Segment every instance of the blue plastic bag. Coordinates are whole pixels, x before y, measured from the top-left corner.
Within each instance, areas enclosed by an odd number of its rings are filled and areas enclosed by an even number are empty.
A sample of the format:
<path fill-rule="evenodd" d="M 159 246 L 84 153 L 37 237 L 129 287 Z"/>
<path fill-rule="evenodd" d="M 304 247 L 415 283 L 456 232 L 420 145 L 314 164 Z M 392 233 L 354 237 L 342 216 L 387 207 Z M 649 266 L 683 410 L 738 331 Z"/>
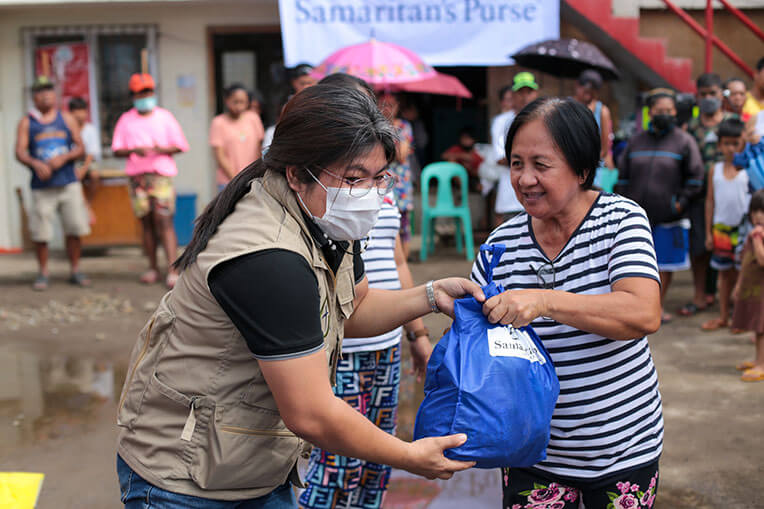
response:
<path fill-rule="evenodd" d="M 482 304 L 471 297 L 455 301 L 453 325 L 435 347 L 428 364 L 425 385 L 425 397 L 417 412 L 413 439 L 464 433 L 469 437 L 462 446 L 444 451 L 447 458 L 476 462 L 476 468 L 516 467 L 531 466 L 546 458 L 552 414 L 559 394 L 559 383 L 551 358 L 533 329 L 529 326 L 518 329 L 489 323 L 482 311 Z M 487 299 L 501 293 L 503 289 L 492 281 L 492 273 L 505 249 L 505 245 L 482 245 L 480 251 L 488 283 L 483 289 Z"/>

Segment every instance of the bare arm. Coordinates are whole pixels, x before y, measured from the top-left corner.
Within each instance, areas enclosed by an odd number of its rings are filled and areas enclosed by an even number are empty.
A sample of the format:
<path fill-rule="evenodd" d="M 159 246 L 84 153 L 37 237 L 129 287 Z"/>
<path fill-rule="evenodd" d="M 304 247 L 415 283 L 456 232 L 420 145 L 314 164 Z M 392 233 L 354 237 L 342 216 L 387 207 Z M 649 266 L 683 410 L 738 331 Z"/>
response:
<path fill-rule="evenodd" d="M 332 393 L 327 374 L 326 352 L 320 351 L 304 357 L 278 361 L 258 361 L 265 379 L 276 401 L 280 415 L 289 429 L 319 447 L 335 453 L 400 468 L 430 478 L 450 478 L 453 472 L 471 467 L 473 463 L 453 461 L 443 457 L 443 450 L 458 446 L 467 438 L 463 435 L 423 439 L 412 443 L 407 443 L 379 429 L 366 418 Z"/>
<path fill-rule="evenodd" d="M 45 181 L 51 177 L 53 170 L 47 163 L 31 156 L 28 149 L 29 143 L 29 118 L 25 116 L 19 123 L 17 129 L 17 134 L 15 152 L 16 159 L 21 163 L 32 169 L 36 174 L 40 180 Z"/>
<path fill-rule="evenodd" d="M 85 155 L 84 146 L 80 133 L 80 129 L 75 120 L 68 112 L 62 112 L 62 117 L 68 128 L 71 134 L 73 147 L 66 153 L 54 157 L 49 160 L 48 163 L 51 167 L 54 170 L 58 169 L 71 161 L 75 161 L 81 158 Z"/>
<path fill-rule="evenodd" d="M 486 301 L 482 309 L 491 323 L 511 324 L 517 327 L 527 325 L 539 316 L 545 316 L 580 330 L 617 340 L 629 340 L 653 333 L 659 329 L 661 312 L 659 284 L 652 279 L 637 277 L 621 279 L 612 285 L 612 292 L 600 295 L 582 295 L 553 290 L 529 290 L 507 291 Z"/>
<path fill-rule="evenodd" d="M 417 376 L 417 380 L 421 381 L 425 374 L 428 361 L 432 351 L 429 335 L 426 331 L 422 318 L 417 318 L 405 324 L 405 329 L 407 334 L 416 334 L 415 341 L 409 341 L 412 355 L 413 369 Z M 413 279 L 403 251 L 399 234 L 396 238 L 394 253 L 394 257 L 402 290 L 405 289 L 413 288 Z"/>
<path fill-rule="evenodd" d="M 600 156 L 608 168 L 613 168 L 614 164 L 610 152 L 610 147 L 612 131 L 612 120 L 611 113 L 608 107 L 603 104 L 601 114 L 601 152 Z"/>
<path fill-rule="evenodd" d="M 370 337 L 384 333 L 431 312 L 424 285 L 404 290 L 381 290 L 368 287 L 368 281 L 365 277 L 356 287 L 356 296 L 353 314 L 345 323 L 345 334 L 349 337 Z M 452 315 L 454 299 L 473 294 L 481 303 L 485 298 L 479 286 L 473 282 L 463 278 L 448 278 L 435 281 L 433 287 L 437 304 L 442 312 Z"/>
<path fill-rule="evenodd" d="M 94 159 L 92 155 L 87 154 L 84 161 L 77 170 L 77 176 L 78 180 L 82 180 L 89 171 Z"/>
<path fill-rule="evenodd" d="M 714 198 L 714 192 L 713 177 L 715 169 L 712 165 L 708 173 L 707 180 L 707 193 L 705 207 L 706 239 L 706 249 L 710 251 L 713 247 L 713 218 L 715 205 Z"/>
<path fill-rule="evenodd" d="M 764 229 L 760 229 L 757 235 L 753 236 L 752 241 L 753 248 L 756 260 L 759 266 L 764 267 Z"/>
<path fill-rule="evenodd" d="M 219 166 L 223 171 L 227 177 L 232 179 L 236 175 L 228 158 L 223 147 L 219 146 L 214 146 L 213 151 L 216 161 Z"/>

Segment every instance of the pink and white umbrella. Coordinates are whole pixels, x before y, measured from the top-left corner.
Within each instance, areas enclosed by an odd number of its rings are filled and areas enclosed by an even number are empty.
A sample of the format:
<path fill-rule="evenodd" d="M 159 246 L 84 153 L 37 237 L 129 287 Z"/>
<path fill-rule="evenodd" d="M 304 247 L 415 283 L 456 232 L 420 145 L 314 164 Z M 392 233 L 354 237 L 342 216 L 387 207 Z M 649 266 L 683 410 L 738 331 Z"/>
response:
<path fill-rule="evenodd" d="M 341 48 L 329 56 L 314 69 L 311 75 L 318 79 L 330 74 L 340 72 L 352 75 L 362 79 L 372 85 L 394 85 L 413 82 L 436 77 L 437 73 L 433 68 L 425 63 L 412 51 L 398 45 L 378 41 L 373 38 L 366 42 Z"/>

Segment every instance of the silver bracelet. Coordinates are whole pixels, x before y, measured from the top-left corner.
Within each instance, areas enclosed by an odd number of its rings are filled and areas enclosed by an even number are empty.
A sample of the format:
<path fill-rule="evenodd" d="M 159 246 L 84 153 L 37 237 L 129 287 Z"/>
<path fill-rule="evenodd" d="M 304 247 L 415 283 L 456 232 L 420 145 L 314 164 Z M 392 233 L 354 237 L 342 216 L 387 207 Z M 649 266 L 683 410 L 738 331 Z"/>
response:
<path fill-rule="evenodd" d="M 432 279 L 426 283 L 425 288 L 428 302 L 433 313 L 440 313 L 441 311 L 439 308 L 435 299 L 433 283 Z"/>

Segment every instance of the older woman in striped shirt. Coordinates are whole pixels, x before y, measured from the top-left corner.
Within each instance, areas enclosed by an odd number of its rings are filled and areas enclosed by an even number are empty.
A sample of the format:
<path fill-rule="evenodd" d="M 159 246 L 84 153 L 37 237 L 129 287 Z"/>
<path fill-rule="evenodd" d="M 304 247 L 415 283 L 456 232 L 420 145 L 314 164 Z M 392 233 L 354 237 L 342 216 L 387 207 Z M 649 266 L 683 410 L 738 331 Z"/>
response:
<path fill-rule="evenodd" d="M 552 356 L 562 388 L 551 424 L 551 436 L 546 460 L 530 468 L 508 468 L 503 471 L 504 507 L 514 509 L 531 505 L 559 509 L 578 508 L 582 498 L 586 508 L 617 507 L 652 507 L 657 490 L 659 457 L 662 449 L 663 423 L 657 376 L 646 337 L 660 327 L 660 284 L 650 228 L 645 212 L 631 200 L 591 189 L 599 158 L 599 133 L 591 111 L 570 99 L 545 98 L 535 101 L 520 112 L 507 133 L 506 153 L 510 166 L 512 186 L 525 211 L 506 222 L 491 234 L 488 243 L 504 243 L 508 248 L 493 276 L 507 291 L 485 302 L 484 311 L 491 322 L 519 326 L 532 324 Z M 478 260 L 473 269 L 473 280 L 484 284 L 484 269 Z"/>

